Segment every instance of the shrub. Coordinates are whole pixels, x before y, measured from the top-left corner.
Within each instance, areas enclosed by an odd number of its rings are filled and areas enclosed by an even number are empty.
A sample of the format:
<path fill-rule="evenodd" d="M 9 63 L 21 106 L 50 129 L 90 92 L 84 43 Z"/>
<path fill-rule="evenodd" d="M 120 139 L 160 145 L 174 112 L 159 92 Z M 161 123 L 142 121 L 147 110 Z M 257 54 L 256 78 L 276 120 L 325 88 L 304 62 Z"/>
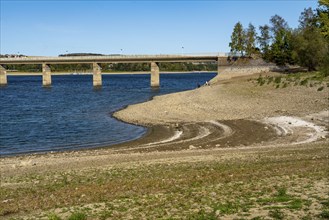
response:
<path fill-rule="evenodd" d="M 269 216 L 273 218 L 274 219 L 278 219 L 280 220 L 285 218 L 283 217 L 285 217 L 283 212 L 278 209 L 273 209 L 275 210 L 271 210 L 269 213 Z"/>
<path fill-rule="evenodd" d="M 300 85 L 305 86 L 303 85 L 307 85 L 308 81 L 308 78 L 305 79 L 300 82 Z"/>
<path fill-rule="evenodd" d="M 320 213 L 319 217 L 325 219 L 329 219 L 329 210 L 324 210 Z"/>
<path fill-rule="evenodd" d="M 281 76 L 276 76 L 278 77 L 275 77 L 274 81 L 276 84 L 280 84 L 281 82 Z"/>
<path fill-rule="evenodd" d="M 322 91 L 324 88 L 324 86 L 322 86 L 318 88 L 317 91 Z"/>

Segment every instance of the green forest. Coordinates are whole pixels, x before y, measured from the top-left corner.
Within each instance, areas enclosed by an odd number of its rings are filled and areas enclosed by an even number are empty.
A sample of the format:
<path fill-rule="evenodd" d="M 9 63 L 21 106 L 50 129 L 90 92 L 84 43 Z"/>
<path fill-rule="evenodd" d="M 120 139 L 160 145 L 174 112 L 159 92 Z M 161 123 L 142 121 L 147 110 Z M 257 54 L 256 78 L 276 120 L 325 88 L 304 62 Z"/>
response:
<path fill-rule="evenodd" d="M 232 53 L 238 53 L 243 56 L 252 57 L 262 57 L 265 61 L 275 63 L 280 66 L 291 65 L 297 65 L 305 68 L 310 71 L 320 70 L 325 76 L 329 76 L 329 0 L 319 0 L 317 9 L 308 8 L 301 12 L 299 19 L 299 28 L 291 29 L 285 19 L 278 15 L 275 15 L 270 18 L 269 23 L 259 26 L 259 35 L 255 27 L 251 22 L 245 30 L 240 21 L 235 24 L 231 37 L 231 41 L 229 44 Z"/>

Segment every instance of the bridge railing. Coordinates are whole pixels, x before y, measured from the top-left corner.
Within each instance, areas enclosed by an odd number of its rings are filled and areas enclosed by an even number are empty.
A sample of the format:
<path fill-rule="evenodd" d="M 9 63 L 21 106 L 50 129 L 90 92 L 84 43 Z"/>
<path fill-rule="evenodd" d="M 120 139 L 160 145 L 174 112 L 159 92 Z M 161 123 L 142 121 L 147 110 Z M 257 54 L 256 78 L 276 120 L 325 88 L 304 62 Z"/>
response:
<path fill-rule="evenodd" d="M 95 59 L 93 58 L 102 59 L 107 59 L 134 58 L 153 58 L 151 57 L 157 58 L 166 57 L 164 58 L 177 57 L 216 57 L 241 56 L 240 54 L 236 53 L 227 53 L 221 52 L 217 53 L 188 53 L 166 54 L 160 54 L 150 55 L 146 54 L 142 55 L 131 55 L 125 54 L 119 55 L 115 55 L 93 56 L 73 56 L 53 57 L 49 56 L 39 57 L 32 57 L 34 56 L 7 58 L 0 58 L 0 60 L 5 60 L 7 61 L 14 60 L 64 60 L 62 59 L 68 60 L 89 59 Z"/>

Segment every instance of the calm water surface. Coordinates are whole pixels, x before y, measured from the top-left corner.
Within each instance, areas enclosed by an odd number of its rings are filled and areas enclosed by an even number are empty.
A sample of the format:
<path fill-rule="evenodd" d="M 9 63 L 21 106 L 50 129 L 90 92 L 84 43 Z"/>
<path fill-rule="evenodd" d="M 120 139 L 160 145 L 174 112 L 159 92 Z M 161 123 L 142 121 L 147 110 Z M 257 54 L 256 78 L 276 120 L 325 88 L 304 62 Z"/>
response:
<path fill-rule="evenodd" d="M 146 101 L 154 96 L 197 88 L 197 84 L 202 84 L 214 77 L 216 73 L 193 73 L 189 74 L 161 74 L 160 82 L 161 86 L 159 90 L 151 90 L 150 85 L 150 75 L 103 75 L 103 87 L 97 90 L 92 87 L 92 75 L 52 76 L 52 88 L 45 88 L 41 87 L 42 76 L 8 76 L 8 86 L 0 88 L 0 155 L 6 155 L 37 152 L 56 151 L 106 146 L 131 140 L 141 137 L 146 132 L 145 128 L 120 122 L 111 117 L 112 113 L 128 105 Z"/>

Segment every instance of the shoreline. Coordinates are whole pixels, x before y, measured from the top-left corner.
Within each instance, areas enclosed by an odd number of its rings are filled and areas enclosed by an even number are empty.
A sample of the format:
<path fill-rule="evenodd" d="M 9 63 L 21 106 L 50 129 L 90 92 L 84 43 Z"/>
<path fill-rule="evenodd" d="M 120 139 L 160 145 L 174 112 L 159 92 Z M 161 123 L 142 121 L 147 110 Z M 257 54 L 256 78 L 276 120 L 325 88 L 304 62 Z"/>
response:
<path fill-rule="evenodd" d="M 205 86 L 191 90 L 167 94 L 160 96 L 154 96 L 143 102 L 124 106 L 114 112 L 110 112 L 110 117 L 127 124 L 130 124 L 143 127 L 147 130 L 143 136 L 119 143 L 110 145 L 106 145 L 84 148 L 73 150 L 54 151 L 36 152 L 21 153 L 15 154 L 1 155 L 1 158 L 12 157 L 21 157 L 33 155 L 45 155 L 55 153 L 75 152 L 84 151 L 91 151 L 101 149 L 112 149 L 125 147 L 130 148 L 129 145 L 138 145 L 148 142 L 150 136 L 156 136 L 154 130 L 161 130 L 165 127 L 170 128 L 165 132 L 173 134 L 175 129 L 179 129 L 182 125 L 192 123 L 202 123 L 208 120 L 214 120 L 213 116 L 209 119 L 195 120 L 187 119 L 180 120 L 165 119 L 162 114 L 159 120 L 154 120 L 154 118 L 146 119 L 137 114 L 137 118 L 140 117 L 140 119 L 135 119 L 136 114 L 138 112 L 144 112 L 144 106 L 149 107 L 148 104 L 154 102 L 156 106 L 157 104 L 162 101 L 157 99 L 166 98 L 173 99 L 170 97 L 184 95 L 187 93 L 199 93 L 201 89 L 208 90 L 215 85 L 222 84 L 224 85 L 236 81 L 239 83 L 247 78 L 254 77 L 258 74 L 264 74 L 263 72 L 251 74 L 247 76 L 239 76 L 232 79 L 225 76 L 222 80 L 217 74 L 210 82 L 216 82 L 210 86 Z M 235 120 L 250 120 L 256 122 L 264 122 L 269 115 L 264 116 L 250 117 L 239 117 L 237 118 L 233 117 L 217 119 L 226 121 Z M 288 113 L 288 115 L 303 116 L 307 115 L 301 115 Z M 272 116 L 276 116 L 280 117 L 284 115 L 280 114 L 275 114 Z M 137 112 L 135 109 L 131 113 L 131 108 L 137 108 Z M 164 111 L 166 116 L 169 111 Z M 133 115 L 134 119 L 133 119 L 128 115 Z M 129 74 L 131 73 L 125 72 L 124 74 Z M 144 72 L 140 72 L 139 74 L 144 74 Z M 170 106 L 167 102 L 166 106 Z M 190 71 L 185 73 L 191 73 Z M 273 74 L 270 71 L 269 74 Z M 177 115 L 177 112 L 173 113 Z M 329 108 L 327 108 L 328 112 Z"/>

